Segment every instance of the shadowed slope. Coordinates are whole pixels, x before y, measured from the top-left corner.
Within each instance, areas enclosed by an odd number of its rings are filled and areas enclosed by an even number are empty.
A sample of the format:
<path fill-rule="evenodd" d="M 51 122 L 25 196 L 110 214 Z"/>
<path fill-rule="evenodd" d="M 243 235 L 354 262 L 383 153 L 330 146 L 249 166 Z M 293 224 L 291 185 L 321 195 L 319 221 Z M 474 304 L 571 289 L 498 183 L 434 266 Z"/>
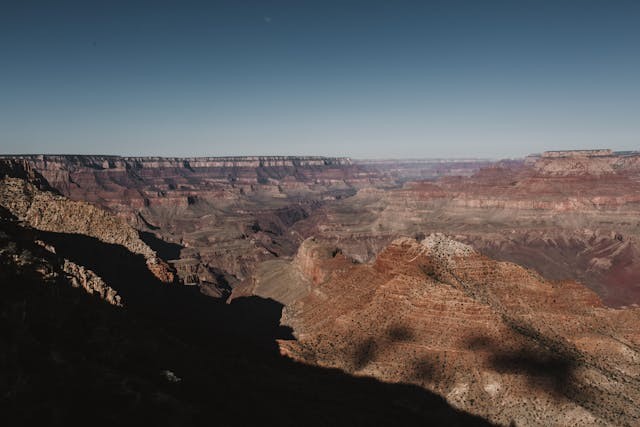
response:
<path fill-rule="evenodd" d="M 2 328 L 6 333 L 2 347 L 2 413 L 22 423 L 66 424 L 73 421 L 90 422 L 94 425 L 134 424 L 179 425 L 415 425 L 483 425 L 484 421 L 451 408 L 441 397 L 413 386 L 385 384 L 372 379 L 354 378 L 337 371 L 301 365 L 280 356 L 275 346 L 275 338 L 290 338 L 290 331 L 278 324 L 282 305 L 257 297 L 239 299 L 230 304 L 201 295 L 195 288 L 160 282 L 146 267 L 144 257 L 133 254 L 121 246 L 104 243 L 86 236 L 28 230 L 3 221 L 4 230 L 18 246 L 15 253 L 42 253 L 32 241 L 39 239 L 56 248 L 57 255 L 48 255 L 50 263 L 61 256 L 90 268 L 115 287 L 123 297 L 124 308 L 111 307 L 82 291 L 69 287 L 60 276 L 56 283 L 45 283 L 37 273 L 15 268 L 10 258 L 4 258 L 0 273 L 3 297 L 1 304 Z"/>

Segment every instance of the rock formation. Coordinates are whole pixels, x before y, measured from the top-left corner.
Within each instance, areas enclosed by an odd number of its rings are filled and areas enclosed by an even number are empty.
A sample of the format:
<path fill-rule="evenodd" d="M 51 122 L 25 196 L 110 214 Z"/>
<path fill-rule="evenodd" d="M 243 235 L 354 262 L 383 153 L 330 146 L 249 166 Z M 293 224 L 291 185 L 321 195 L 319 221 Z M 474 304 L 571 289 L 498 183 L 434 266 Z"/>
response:
<path fill-rule="evenodd" d="M 72 201 L 51 192 L 38 189 L 32 182 L 22 179 L 5 176 L 0 183 L 0 205 L 6 209 L 19 220 L 24 222 L 35 229 L 60 233 L 75 233 L 95 237 L 104 242 L 122 245 L 134 253 L 140 254 L 144 256 L 151 271 L 164 282 L 173 282 L 174 276 L 167 265 L 157 257 L 155 252 L 140 239 L 136 230 L 131 227 L 123 220 L 101 209 L 84 202 Z"/>
<path fill-rule="evenodd" d="M 582 282 L 598 293 L 607 305 L 622 307 L 640 303 L 640 270 L 638 216 L 640 212 L 640 190 L 637 165 L 640 154 L 614 154 L 601 156 L 537 157 L 522 161 L 499 162 L 468 177 L 443 177 L 436 181 L 409 182 L 396 189 L 370 188 L 361 189 L 353 197 L 335 202 L 323 212 L 316 234 L 341 244 L 345 254 L 361 262 L 372 261 L 378 252 L 397 236 L 436 232 L 443 232 L 455 235 L 457 239 L 494 258 L 516 262 L 540 272 L 548 279 L 574 279 Z M 586 169 L 572 168 L 565 162 L 577 162 L 588 165 Z M 602 161 L 609 164 L 606 174 L 599 165 Z M 557 174 L 555 170 L 568 172 Z"/>
<path fill-rule="evenodd" d="M 129 158 L 113 156 L 12 156 L 9 161 L 20 162 L 40 174 L 62 194 L 74 200 L 93 203 L 111 211 L 138 229 L 146 232 L 150 239 L 174 248 L 168 259 L 184 283 L 197 284 L 206 294 L 226 296 L 230 288 L 248 279 L 261 262 L 292 257 L 303 239 L 317 233 L 326 215 L 334 216 L 333 205 L 351 197 L 360 189 L 377 188 L 391 188 L 412 177 L 433 178 L 443 175 L 472 173 L 488 162 L 470 159 L 457 161 L 430 160 L 418 161 L 355 162 L 342 158 L 297 157 L 163 158 Z M 374 255 L 394 236 L 364 233 L 362 238 L 351 239 L 357 253 L 363 245 L 368 246 L 366 258 Z"/>
<path fill-rule="evenodd" d="M 0 256 L 2 269 L 6 271 L 14 271 L 23 276 L 34 276 L 44 285 L 53 286 L 54 281 L 66 281 L 72 288 L 81 288 L 90 295 L 96 295 L 102 300 L 114 306 L 122 306 L 123 302 L 121 296 L 93 271 L 64 258 L 57 256 L 55 247 L 40 240 L 36 239 L 37 233 L 22 230 L 18 224 L 17 218 L 7 209 L 0 207 Z"/>
<path fill-rule="evenodd" d="M 289 330 L 278 325 L 282 307 L 273 301 L 252 297 L 239 299 L 230 304 L 203 295 L 186 286 L 167 286 L 149 272 L 143 255 L 80 233 L 64 233 L 36 230 L 0 205 L 0 346 L 0 407 L 5 425 L 78 425 L 90 420 L 93 425 L 142 425 L 149 423 L 159 426 L 212 425 L 244 426 L 249 425 L 388 425 L 393 423 L 420 426 L 430 423 L 464 426 L 488 426 L 486 421 L 451 407 L 444 399 L 416 387 L 356 378 L 336 371 L 298 364 L 278 355 L 274 340 L 291 338 Z M 125 296 L 121 306 L 115 289 Z"/>
<path fill-rule="evenodd" d="M 421 243 L 411 238 L 397 239 L 381 253 L 372 265 L 354 264 L 343 258 L 323 280 L 315 280 L 308 295 L 285 309 L 283 322 L 293 327 L 297 341 L 280 341 L 282 352 L 297 360 L 328 367 L 336 367 L 355 374 L 372 376 L 390 382 L 407 382 L 419 385 L 446 397 L 451 404 L 504 425 L 632 425 L 640 422 L 640 384 L 637 379 L 640 356 L 640 336 L 637 331 L 640 311 L 606 309 L 595 294 L 576 282 L 550 282 L 531 271 L 507 262 L 497 262 L 479 254 L 469 246 L 440 235 L 428 235 Z M 308 273 L 317 278 L 313 254 L 306 260 Z M 316 261 L 318 270 L 327 265 L 326 257 L 319 257 Z"/>

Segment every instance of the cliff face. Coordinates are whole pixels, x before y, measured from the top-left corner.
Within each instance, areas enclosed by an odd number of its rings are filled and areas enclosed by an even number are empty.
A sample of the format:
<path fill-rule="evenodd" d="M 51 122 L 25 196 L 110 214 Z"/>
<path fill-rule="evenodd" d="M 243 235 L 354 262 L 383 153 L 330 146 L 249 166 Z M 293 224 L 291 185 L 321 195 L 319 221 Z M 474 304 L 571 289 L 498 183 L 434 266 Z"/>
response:
<path fill-rule="evenodd" d="M 497 262 L 479 254 L 469 246 L 440 235 L 430 235 L 421 242 L 407 238 L 396 240 L 382 252 L 372 265 L 356 265 L 345 259 L 331 263 L 333 273 L 314 285 L 308 295 L 285 309 L 283 321 L 293 327 L 297 341 L 280 341 L 282 351 L 295 359 L 394 382 L 409 382 L 439 393 L 454 405 L 504 425 L 514 422 L 518 425 L 574 425 L 635 424 L 640 420 L 640 385 L 637 381 L 640 337 L 638 330 L 640 311 L 606 309 L 594 293 L 574 282 L 551 282 L 530 271 L 511 263 Z M 316 269 L 327 265 L 326 256 L 315 260 Z"/>
<path fill-rule="evenodd" d="M 101 209 L 87 203 L 68 200 L 66 197 L 37 189 L 32 183 L 18 178 L 5 177 L 2 181 L 0 188 L 0 200 L 3 206 L 20 220 L 37 229 L 66 233 L 77 233 L 96 237 L 105 242 L 123 245 L 132 252 L 141 254 L 148 258 L 154 257 L 155 253 L 138 237 L 138 233 L 123 220 Z"/>
<path fill-rule="evenodd" d="M 140 208 L 152 206 L 185 207 L 198 198 L 223 199 L 235 199 L 245 192 L 251 192 L 263 187 L 280 186 L 295 188 L 295 183 L 326 185 L 337 183 L 358 185 L 367 181 L 372 174 L 361 171 L 346 158 L 300 157 L 231 157 L 173 158 L 145 157 L 36 155 L 17 157 L 39 172 L 49 183 L 63 194 L 75 200 L 92 201 L 121 213 L 131 213 Z"/>

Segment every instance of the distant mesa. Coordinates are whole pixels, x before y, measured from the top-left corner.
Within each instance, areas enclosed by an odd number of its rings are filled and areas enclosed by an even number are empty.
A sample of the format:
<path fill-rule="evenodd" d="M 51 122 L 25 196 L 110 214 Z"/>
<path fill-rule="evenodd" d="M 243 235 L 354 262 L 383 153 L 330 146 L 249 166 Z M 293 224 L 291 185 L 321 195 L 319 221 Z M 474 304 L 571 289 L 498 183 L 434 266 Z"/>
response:
<path fill-rule="evenodd" d="M 589 150 L 571 150 L 549 151 L 545 151 L 541 156 L 545 158 L 570 157 L 595 157 L 610 156 L 615 153 L 610 149 L 591 149 Z"/>
<path fill-rule="evenodd" d="M 611 149 L 581 149 L 579 150 L 556 150 L 546 151 L 541 154 L 533 154 L 527 157 L 557 158 L 573 158 L 596 157 L 612 157 L 635 156 L 640 156 L 640 151 L 635 150 L 619 151 L 614 151 Z"/>

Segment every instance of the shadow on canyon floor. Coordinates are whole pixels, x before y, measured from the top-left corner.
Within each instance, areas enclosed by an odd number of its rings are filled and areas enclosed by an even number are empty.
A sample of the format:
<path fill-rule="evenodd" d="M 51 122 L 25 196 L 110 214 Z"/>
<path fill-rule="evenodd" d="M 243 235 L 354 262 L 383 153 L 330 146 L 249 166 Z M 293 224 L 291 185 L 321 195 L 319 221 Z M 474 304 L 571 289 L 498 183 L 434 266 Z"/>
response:
<path fill-rule="evenodd" d="M 141 231 L 139 234 L 140 239 L 156 252 L 159 257 L 166 261 L 179 259 L 183 246 L 175 243 L 167 242 L 159 238 L 151 232 Z"/>
<path fill-rule="evenodd" d="M 427 425 L 485 425 L 487 421 L 452 408 L 439 396 L 412 385 L 382 383 L 370 378 L 352 377 L 340 371 L 299 364 L 279 355 L 275 339 L 292 339 L 290 330 L 279 325 L 282 306 L 274 301 L 253 297 L 237 299 L 230 304 L 200 294 L 196 287 L 161 283 L 149 271 L 142 256 L 132 254 L 121 246 L 106 244 L 88 236 L 29 231 L 21 244 L 28 246 L 35 237 L 55 246 L 57 254 L 93 270 L 122 295 L 125 308 L 117 308 L 64 283 L 54 286 L 44 285 L 38 275 L 31 276 L 6 269 L 0 270 L 3 298 L 0 302 L 3 328 L 7 332 L 1 357 L 4 366 L 0 375 L 1 407 L 6 419 L 19 419 L 22 424 L 39 423 L 58 425 L 79 421 L 96 425 L 152 424 L 161 425 Z"/>

